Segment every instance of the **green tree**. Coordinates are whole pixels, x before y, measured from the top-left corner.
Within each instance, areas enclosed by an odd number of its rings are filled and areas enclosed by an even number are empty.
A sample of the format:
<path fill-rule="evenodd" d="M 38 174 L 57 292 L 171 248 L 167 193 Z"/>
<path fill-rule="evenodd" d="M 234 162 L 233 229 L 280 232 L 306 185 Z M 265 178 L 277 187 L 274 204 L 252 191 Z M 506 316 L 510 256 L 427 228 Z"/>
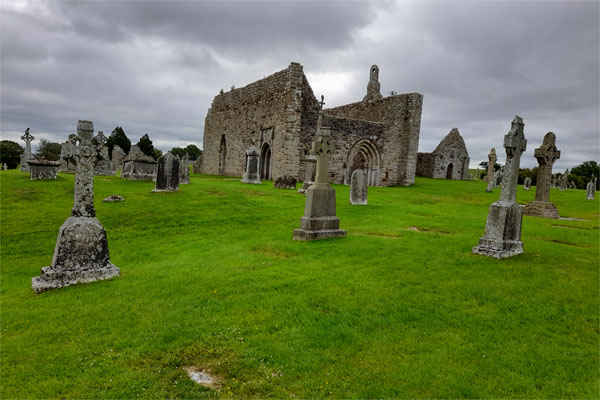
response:
<path fill-rule="evenodd" d="M 154 151 L 153 156 L 156 160 L 163 156 L 163 152 L 159 149 L 156 149 L 155 147 Z"/>
<path fill-rule="evenodd" d="M 487 171 L 488 166 L 489 162 L 487 161 L 483 161 L 479 163 L 479 167 L 480 166 L 485 170 Z M 494 171 L 496 171 L 500 169 L 501 167 L 501 165 L 497 163 L 494 163 Z"/>
<path fill-rule="evenodd" d="M 175 147 L 170 150 L 172 154 L 178 157 L 182 158 L 186 152 L 185 150 L 179 147 Z"/>
<path fill-rule="evenodd" d="M 529 177 L 531 180 L 531 185 L 536 187 L 537 181 L 538 167 L 534 167 L 533 169 L 525 168 L 527 169 L 519 169 L 518 180 L 518 184 L 523 184 L 526 177 Z"/>
<path fill-rule="evenodd" d="M 600 165 L 595 161 L 587 161 L 583 163 L 572 168 L 569 175 L 569 181 L 574 181 L 579 189 L 585 189 L 589 181 L 591 181 L 593 175 L 600 179 Z"/>
<path fill-rule="evenodd" d="M 45 139 L 41 139 L 36 151 L 35 156 L 38 157 L 43 158 L 50 161 L 56 161 L 60 159 L 61 149 L 62 145 L 59 143 L 51 142 Z"/>
<path fill-rule="evenodd" d="M 190 160 L 197 160 L 198 157 L 202 154 L 202 150 L 200 150 L 197 146 L 193 144 L 190 144 L 184 148 L 185 151 L 188 155 Z"/>
<path fill-rule="evenodd" d="M 0 143 L 0 164 L 6 163 L 9 169 L 15 169 L 20 162 L 20 156 L 24 153 L 24 149 L 17 143 L 12 141 L 6 140 L 2 140 Z"/>
<path fill-rule="evenodd" d="M 107 144 L 109 152 L 109 155 L 112 159 L 112 151 L 115 145 L 117 145 L 127 154 L 129 153 L 131 146 L 131 142 L 121 127 L 116 127 L 112 132 L 107 141 Z"/>
<path fill-rule="evenodd" d="M 154 151 L 154 147 L 151 140 L 150 139 L 148 134 L 144 134 L 140 139 L 137 144 L 136 144 L 141 151 L 145 154 L 149 156 L 154 158 L 155 156 Z"/>

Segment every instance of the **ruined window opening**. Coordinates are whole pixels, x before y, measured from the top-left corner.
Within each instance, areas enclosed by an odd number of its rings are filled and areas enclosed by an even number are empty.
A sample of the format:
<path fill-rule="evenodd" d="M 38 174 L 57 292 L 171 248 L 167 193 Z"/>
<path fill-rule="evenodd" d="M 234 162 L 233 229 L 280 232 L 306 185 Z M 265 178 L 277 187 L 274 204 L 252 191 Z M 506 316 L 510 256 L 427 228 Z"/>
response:
<path fill-rule="evenodd" d="M 224 174 L 225 168 L 226 155 L 227 151 L 225 134 L 223 134 L 221 138 L 220 146 L 219 151 L 219 174 Z"/>

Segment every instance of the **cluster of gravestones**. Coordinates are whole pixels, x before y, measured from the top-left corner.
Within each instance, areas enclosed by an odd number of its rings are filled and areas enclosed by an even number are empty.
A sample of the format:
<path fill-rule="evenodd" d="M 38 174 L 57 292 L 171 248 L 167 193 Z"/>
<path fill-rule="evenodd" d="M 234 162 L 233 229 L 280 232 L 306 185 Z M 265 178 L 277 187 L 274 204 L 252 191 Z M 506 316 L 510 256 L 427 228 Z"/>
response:
<path fill-rule="evenodd" d="M 552 166 L 556 160 L 560 159 L 560 152 L 555 146 L 556 136 L 552 131 L 545 135 L 542 145 L 534 151 L 534 156 L 538 162 L 539 166 L 535 200 L 527 205 L 525 209 L 525 214 L 528 215 L 552 218 L 559 218 L 559 214 L 554 205 L 549 200 L 550 188 L 558 188 L 561 192 L 569 188 L 576 189 L 576 184 L 572 181 L 568 181 L 569 170 L 567 169 L 559 178 L 552 176 Z M 505 175 L 505 166 L 499 170 L 494 172 L 493 166 L 497 159 L 495 150 L 493 147 L 488 155 L 488 174 L 483 180 L 489 182 L 485 191 L 490 192 L 495 188 L 502 185 L 502 181 Z M 587 184 L 586 191 L 586 198 L 592 201 L 595 197 L 596 183 L 596 177 L 593 175 L 591 181 Z M 524 190 L 530 190 L 531 184 L 531 178 L 526 176 L 523 186 Z"/>
<path fill-rule="evenodd" d="M 115 175 L 117 169 L 122 169 L 121 177 L 130 180 L 156 181 L 157 177 L 158 164 L 162 161 L 157 162 L 151 157 L 146 155 L 135 145 L 131 147 L 129 154 L 125 155 L 124 151 L 118 145 L 114 146 L 111 159 L 108 152 L 107 139 L 101 130 L 97 136 L 93 137 L 90 144 L 96 153 L 93 165 L 93 175 L 99 175 L 110 176 Z M 25 141 L 25 151 L 21 158 L 21 171 L 30 172 L 30 180 L 45 179 L 57 179 L 57 172 L 75 172 L 77 165 L 77 150 L 80 139 L 78 135 L 70 134 L 67 140 L 61 146 L 60 161 L 51 161 L 35 158 L 31 151 L 31 142 L 35 139 L 27 129 L 21 139 Z M 178 185 L 190 183 L 188 166 L 189 159 L 187 154 L 180 158 L 175 157 L 169 152 L 167 157 L 162 162 L 162 172 L 165 167 L 165 162 L 169 163 L 173 159 L 177 159 L 179 167 L 177 186 L 170 182 L 166 187 L 163 174 L 155 191 L 176 191 Z"/>
<path fill-rule="evenodd" d="M 74 204 L 71 215 L 60 228 L 51 266 L 42 268 L 41 275 L 32 279 L 32 288 L 36 292 L 118 276 L 121 271 L 110 260 L 105 230 L 95 216 L 93 197 L 94 166 L 98 158 L 98 143 L 93 141 L 93 122 L 80 120 L 69 156 L 73 158 L 75 170 Z M 554 218 L 559 217 L 555 206 L 549 200 L 552 165 L 561 155 L 555 144 L 556 136 L 551 132 L 546 135 L 542 144 L 534 153 L 539 163 L 538 181 L 535 200 L 522 209 L 516 202 L 517 182 L 521 156 L 526 150 L 527 141 L 524 136 L 524 124 L 521 117 L 515 115 L 510 131 L 503 137 L 507 157 L 502 176 L 502 186 L 499 200 L 490 205 L 484 234 L 477 246 L 473 247 L 472 253 L 498 258 L 506 258 L 522 253 L 521 230 L 523 213 Z M 333 153 L 334 146 L 331 141 L 330 128 L 322 126 L 322 96 L 319 112 L 316 137 L 311 149 L 314 156 L 314 168 L 309 164 L 305 185 L 300 191 L 306 195 L 304 216 L 300 218 L 300 228 L 293 230 L 293 240 L 307 241 L 346 236 L 346 231 L 341 229 L 339 219 L 336 215 L 336 204 L 335 191 L 329 183 L 329 155 Z M 158 160 L 155 192 L 177 192 L 180 183 L 189 183 L 189 170 L 186 162 L 168 152 Z M 355 170 L 351 177 L 350 204 L 367 205 L 367 186 L 365 170 Z M 258 173 L 258 152 L 252 147 L 247 151 L 246 171 L 241 182 L 253 184 L 261 183 Z M 595 176 L 588 186 L 588 198 L 593 198 L 596 180 Z M 495 161 L 495 149 L 490 154 L 491 169 Z M 106 201 L 119 201 L 115 198 Z"/>

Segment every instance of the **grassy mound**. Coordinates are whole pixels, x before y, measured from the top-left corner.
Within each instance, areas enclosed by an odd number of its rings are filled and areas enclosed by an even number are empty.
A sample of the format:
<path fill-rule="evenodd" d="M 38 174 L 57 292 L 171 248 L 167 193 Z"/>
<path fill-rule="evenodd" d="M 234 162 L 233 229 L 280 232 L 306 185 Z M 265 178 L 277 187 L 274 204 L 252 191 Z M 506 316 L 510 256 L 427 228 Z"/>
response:
<path fill-rule="evenodd" d="M 300 243 L 290 239 L 304 211 L 304 197 L 292 191 L 274 190 L 271 182 L 247 186 L 234 179 L 196 175 L 176 193 L 151 193 L 153 182 L 133 182 L 114 177 L 95 177 L 96 215 L 107 231 L 111 261 L 121 269 L 121 278 L 64 288 L 35 296 L 30 280 L 51 262 L 58 229 L 71 212 L 74 175 L 60 174 L 57 181 L 30 181 L 27 174 L 16 171 L 1 171 L 1 398 L 156 398 L 249 397 L 417 398 L 442 397 L 596 398 L 598 394 L 599 258 L 599 200 L 589 201 L 582 190 L 551 191 L 551 198 L 562 216 L 586 220 L 553 220 L 524 216 L 523 224 L 524 254 L 503 261 L 470 254 L 483 233 L 489 204 L 498 199 L 499 191 L 484 193 L 485 183 L 418 179 L 413 187 L 369 188 L 369 206 L 350 206 L 347 187 L 335 185 L 341 228 L 348 231 L 347 238 Z M 218 380 L 211 389 L 195 384 L 184 369 L 191 367 L 208 372 Z M 518 190 L 518 202 L 525 203 L 534 199 L 535 190 Z M 115 193 L 126 198 L 123 203 L 104 203 L 100 200 Z"/>

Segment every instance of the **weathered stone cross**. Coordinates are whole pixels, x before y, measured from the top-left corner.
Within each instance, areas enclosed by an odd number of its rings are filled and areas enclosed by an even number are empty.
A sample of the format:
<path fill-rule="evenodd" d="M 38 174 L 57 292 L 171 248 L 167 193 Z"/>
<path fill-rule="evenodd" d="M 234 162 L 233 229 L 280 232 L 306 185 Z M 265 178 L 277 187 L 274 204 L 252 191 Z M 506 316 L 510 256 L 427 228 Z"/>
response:
<path fill-rule="evenodd" d="M 546 202 L 549 201 L 549 194 L 551 186 L 552 172 L 552 167 L 555 161 L 560 158 L 560 152 L 555 145 L 556 135 L 552 132 L 550 132 L 545 135 L 542 145 L 534 151 L 534 156 L 537 160 L 539 164 L 538 177 L 536 188 L 535 201 L 542 201 Z"/>
<path fill-rule="evenodd" d="M 29 155 L 33 154 L 31 152 L 31 144 L 30 144 L 35 138 L 29 133 L 30 129 L 29 127 L 25 130 L 25 134 L 20 138 L 26 142 L 26 147 L 25 154 Z"/>
<path fill-rule="evenodd" d="M 97 136 L 95 138 L 97 142 L 98 142 L 100 146 L 103 146 L 107 141 L 107 139 L 105 135 L 104 137 L 103 131 L 99 131 Z"/>
<path fill-rule="evenodd" d="M 80 120 L 77 127 L 77 138 L 80 144 L 75 148 L 74 155 L 77 161 L 74 192 L 74 205 L 72 209 L 72 216 L 79 217 L 95 217 L 95 211 L 93 201 L 93 188 L 94 162 L 96 158 L 97 150 L 92 146 L 93 130 L 93 122 Z"/>
<path fill-rule="evenodd" d="M 521 156 L 526 149 L 527 141 L 524 136 L 524 124 L 521 117 L 515 116 L 511 124 L 511 130 L 504 138 L 504 146 L 507 154 L 502 188 L 500 196 L 500 202 L 505 202 L 516 203 L 516 198 L 517 182 Z"/>
<path fill-rule="evenodd" d="M 329 155 L 333 153 L 334 147 L 330 140 L 330 133 L 329 128 L 321 128 L 322 120 L 322 107 L 324 103 L 324 97 L 322 94 L 319 104 L 320 107 L 318 121 L 316 138 L 312 146 L 312 151 L 316 156 L 316 171 L 315 184 L 329 184 L 328 173 L 329 169 L 328 165 Z"/>

